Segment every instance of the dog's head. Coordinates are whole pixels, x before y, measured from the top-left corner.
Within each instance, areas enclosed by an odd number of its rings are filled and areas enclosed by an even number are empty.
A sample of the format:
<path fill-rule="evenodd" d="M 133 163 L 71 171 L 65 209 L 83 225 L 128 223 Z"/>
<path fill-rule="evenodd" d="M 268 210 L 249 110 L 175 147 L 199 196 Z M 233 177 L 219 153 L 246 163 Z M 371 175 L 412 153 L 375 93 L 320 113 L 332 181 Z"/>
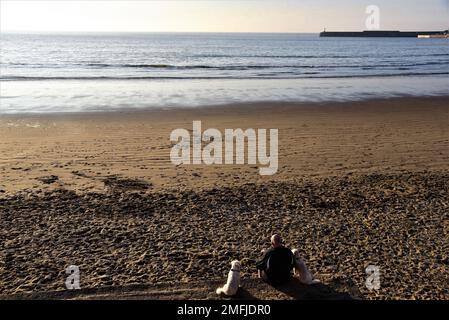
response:
<path fill-rule="evenodd" d="M 292 252 L 295 258 L 296 259 L 300 259 L 300 253 L 298 249 L 293 249 Z"/>
<path fill-rule="evenodd" d="M 235 271 L 240 271 L 241 269 L 241 263 L 237 260 L 235 260 L 231 262 L 231 269 Z"/>

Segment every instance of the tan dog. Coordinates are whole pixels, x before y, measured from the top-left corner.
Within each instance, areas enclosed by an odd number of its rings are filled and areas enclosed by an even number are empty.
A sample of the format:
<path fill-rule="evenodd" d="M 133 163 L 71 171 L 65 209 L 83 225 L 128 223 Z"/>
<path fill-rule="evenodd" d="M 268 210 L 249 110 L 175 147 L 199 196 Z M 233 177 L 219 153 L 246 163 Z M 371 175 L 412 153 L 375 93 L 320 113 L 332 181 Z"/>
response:
<path fill-rule="evenodd" d="M 293 249 L 292 252 L 294 254 L 295 258 L 295 262 L 294 275 L 298 277 L 300 282 L 307 285 L 319 283 L 321 282 L 318 279 L 314 279 L 313 276 L 308 269 L 305 264 L 299 253 L 299 249 Z"/>

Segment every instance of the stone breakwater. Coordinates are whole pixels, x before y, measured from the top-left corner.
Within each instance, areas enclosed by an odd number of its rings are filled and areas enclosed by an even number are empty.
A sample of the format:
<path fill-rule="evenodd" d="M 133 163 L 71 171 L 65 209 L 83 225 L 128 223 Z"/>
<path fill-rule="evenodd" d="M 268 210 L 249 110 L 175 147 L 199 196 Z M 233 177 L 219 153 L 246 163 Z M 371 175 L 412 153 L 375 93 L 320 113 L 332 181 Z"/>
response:
<path fill-rule="evenodd" d="M 349 281 L 358 291 L 363 298 L 374 299 L 407 298 L 425 298 L 448 299 L 449 261 L 449 172 L 404 173 L 398 174 L 376 174 L 318 178 L 297 179 L 293 181 L 262 184 L 247 184 L 239 187 L 212 189 L 196 192 L 161 192 L 157 193 L 117 191 L 79 194 L 65 190 L 37 193 L 25 192 L 0 199 L 0 294 L 57 290 L 65 290 L 65 268 L 69 265 L 78 265 L 81 271 L 81 288 L 92 288 L 110 285 L 119 286 L 134 284 L 171 283 L 176 284 L 223 278 L 227 273 L 231 259 L 240 259 L 243 267 L 242 279 L 256 278 L 255 262 L 259 256 L 260 250 L 267 247 L 269 236 L 275 232 L 281 233 L 289 246 L 299 248 L 311 271 L 318 277 L 335 281 Z M 365 288 L 365 268 L 369 265 L 378 265 L 381 273 L 381 288 L 375 292 Z"/>

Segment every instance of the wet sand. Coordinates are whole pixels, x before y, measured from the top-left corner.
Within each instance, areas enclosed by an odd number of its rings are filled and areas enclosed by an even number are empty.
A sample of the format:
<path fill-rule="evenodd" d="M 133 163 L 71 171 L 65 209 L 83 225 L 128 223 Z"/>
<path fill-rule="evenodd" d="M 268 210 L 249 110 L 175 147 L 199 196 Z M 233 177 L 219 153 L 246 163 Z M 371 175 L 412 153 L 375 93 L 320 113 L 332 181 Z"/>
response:
<path fill-rule="evenodd" d="M 61 188 L 83 192 L 104 192 L 104 179 L 113 176 L 143 180 L 151 184 L 151 191 L 174 189 L 179 190 L 197 190 L 218 186 L 236 186 L 247 182 L 286 181 L 295 177 L 340 175 L 349 173 L 396 172 L 403 170 L 447 170 L 449 161 L 449 98 L 404 98 L 350 103 L 315 104 L 267 104 L 159 111 L 40 116 L 4 116 L 0 118 L 0 172 L 2 177 L 0 189 L 10 194 L 25 189 L 38 190 L 49 190 Z M 258 165 L 205 165 L 175 166 L 169 161 L 172 144 L 169 139 L 171 131 L 177 128 L 192 129 L 192 120 L 201 120 L 203 129 L 216 128 L 223 132 L 225 128 L 279 128 L 279 169 L 276 175 L 263 177 L 258 174 Z M 59 178 L 53 183 L 43 183 L 41 178 L 53 175 Z"/>
<path fill-rule="evenodd" d="M 337 290 L 358 298 L 448 298 L 448 264 L 449 98 L 406 98 L 345 103 L 313 104 L 272 103 L 208 108 L 92 114 L 5 116 L 0 117 L 0 201 L 1 227 L 0 293 L 7 296 L 16 293 L 64 290 L 65 267 L 70 264 L 80 265 L 83 288 L 118 287 L 133 284 L 181 283 L 193 289 L 201 281 L 224 281 L 231 259 L 240 259 L 243 264 L 243 279 L 252 282 L 256 274 L 254 263 L 271 233 L 280 232 L 290 246 L 299 248 L 311 270 L 322 279 L 327 290 Z M 255 165 L 175 166 L 168 159 L 172 145 L 169 139 L 170 132 L 177 128 L 192 129 L 192 120 L 201 120 L 204 128 L 279 128 L 279 172 L 273 176 L 260 176 Z M 370 263 L 381 267 L 381 290 L 369 291 L 365 286 L 365 269 Z M 267 291 L 257 298 L 286 298 Z"/>

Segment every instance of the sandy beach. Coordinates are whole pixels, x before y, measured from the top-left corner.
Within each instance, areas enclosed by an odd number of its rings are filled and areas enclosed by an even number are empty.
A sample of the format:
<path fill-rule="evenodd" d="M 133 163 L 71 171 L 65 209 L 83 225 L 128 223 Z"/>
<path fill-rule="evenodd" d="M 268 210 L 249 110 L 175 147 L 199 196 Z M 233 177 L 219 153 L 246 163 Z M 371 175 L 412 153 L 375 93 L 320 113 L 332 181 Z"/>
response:
<path fill-rule="evenodd" d="M 261 103 L 197 108 L 93 113 L 34 115 L 2 115 L 0 122 L 0 298 L 33 293 L 35 298 L 46 297 L 45 293 L 64 290 L 65 267 L 71 264 L 78 265 L 82 271 L 81 284 L 83 289 L 114 288 L 108 297 L 121 297 L 113 290 L 136 284 L 169 288 L 175 285 L 192 290 L 201 287 L 198 283 L 217 283 L 225 280 L 231 259 L 240 259 L 243 265 L 243 284 L 254 298 L 304 298 L 259 286 L 254 264 L 272 232 L 280 232 L 289 246 L 299 248 L 312 272 L 323 281 L 322 288 L 306 297 L 335 298 L 335 291 L 353 298 L 370 299 L 429 298 L 448 299 L 449 262 L 448 258 L 449 204 L 449 97 L 401 98 L 335 103 Z M 274 176 L 260 176 L 255 165 L 173 165 L 170 161 L 170 132 L 177 128 L 192 129 L 192 120 L 201 120 L 204 128 L 277 128 L 279 132 L 279 170 Z M 365 287 L 365 268 L 373 263 L 381 268 L 381 289 L 370 291 Z M 213 298 L 213 292 L 202 295 L 188 294 L 182 297 Z M 162 290 L 159 298 L 180 297 Z"/>
<path fill-rule="evenodd" d="M 113 177 L 141 180 L 152 185 L 147 191 L 172 190 L 200 190 L 215 187 L 232 187 L 250 182 L 284 181 L 299 177 L 313 177 L 365 173 L 400 172 L 404 170 L 447 170 L 449 159 L 448 97 L 435 98 L 404 98 L 342 103 L 268 103 L 168 110 L 156 110 L 124 112 L 15 116 L 4 115 L 0 119 L 0 170 L 2 177 L 0 188 L 7 195 L 23 190 L 41 191 L 62 188 L 79 192 L 105 192 L 105 179 Z M 192 130 L 193 120 L 201 120 L 203 129 L 216 128 L 223 132 L 225 128 L 277 128 L 279 132 L 279 170 L 274 176 L 260 176 L 256 165 L 194 165 L 174 166 L 170 160 L 170 152 L 174 143 L 170 142 L 170 133 L 177 128 Z M 45 177 L 54 175 L 57 180 L 45 184 Z"/>

